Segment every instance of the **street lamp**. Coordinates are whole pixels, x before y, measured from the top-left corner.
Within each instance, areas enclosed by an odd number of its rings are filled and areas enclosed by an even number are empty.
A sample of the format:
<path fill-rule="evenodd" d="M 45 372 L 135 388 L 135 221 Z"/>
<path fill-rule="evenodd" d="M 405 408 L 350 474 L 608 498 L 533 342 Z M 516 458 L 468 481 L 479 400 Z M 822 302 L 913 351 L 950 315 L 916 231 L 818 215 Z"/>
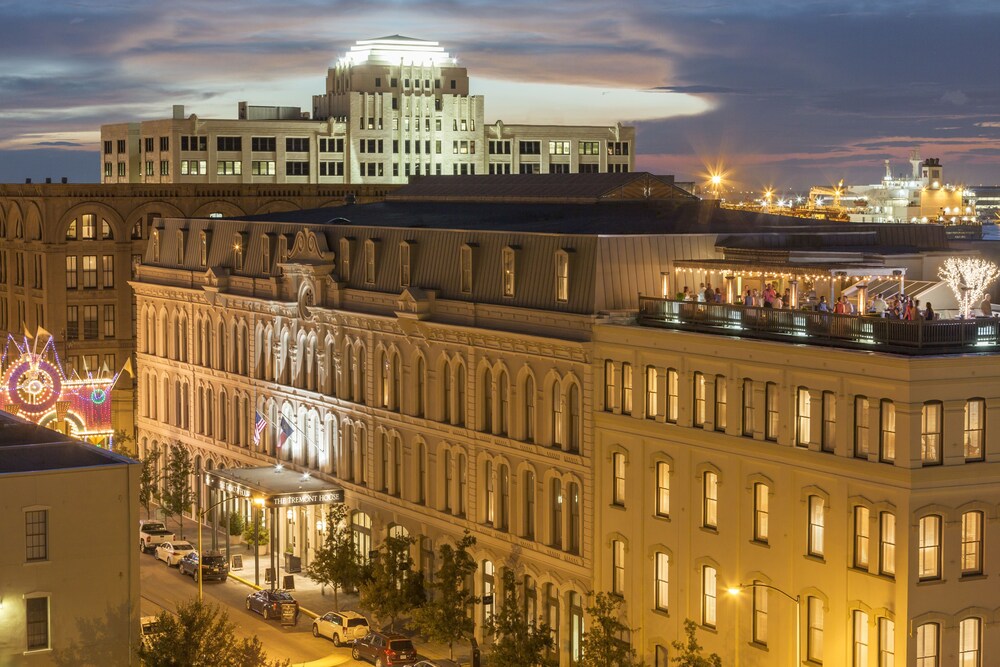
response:
<path fill-rule="evenodd" d="M 727 590 L 730 595 L 739 595 L 743 589 L 763 588 L 775 591 L 795 603 L 795 653 L 791 664 L 796 666 L 800 664 L 801 622 L 801 596 L 794 596 L 775 586 L 760 582 L 755 582 L 747 584 L 741 584 L 737 587 L 729 587 Z"/>

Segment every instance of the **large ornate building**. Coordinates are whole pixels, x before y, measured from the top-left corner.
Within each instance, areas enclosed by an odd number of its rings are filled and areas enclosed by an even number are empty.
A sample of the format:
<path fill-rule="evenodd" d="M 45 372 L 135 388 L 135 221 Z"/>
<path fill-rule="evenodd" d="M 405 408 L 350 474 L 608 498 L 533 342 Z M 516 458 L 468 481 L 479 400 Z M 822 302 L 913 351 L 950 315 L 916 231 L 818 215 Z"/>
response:
<path fill-rule="evenodd" d="M 155 227 L 137 278 L 140 442 L 143 451 L 177 441 L 190 448 L 199 470 L 280 464 L 342 485 L 362 554 L 393 532 L 416 537 L 414 558 L 425 573 L 433 573 L 435 548 L 469 530 L 477 537 L 477 593 L 493 593 L 504 568 L 513 568 L 524 587 L 527 610 L 555 627 L 562 666 L 578 661 L 589 595 L 604 590 L 623 596 L 633 644 L 647 663 L 665 667 L 687 617 L 699 623 L 701 643 L 731 664 L 770 665 L 807 660 L 817 664 L 953 664 L 958 655 L 984 665 L 1000 648 L 994 622 L 998 592 L 989 555 L 996 547 L 996 448 L 989 444 L 1000 399 L 996 330 L 942 345 L 946 326 L 924 344 L 898 328 L 886 333 L 860 318 L 809 321 L 804 314 L 671 302 L 679 274 L 715 286 L 735 272 L 745 282 L 794 281 L 841 274 L 909 263 L 920 280 L 920 251 L 948 247 L 939 228 L 878 225 L 783 227 L 779 219 L 720 210 L 677 189 L 670 180 L 637 173 L 569 176 L 422 179 L 377 204 L 340 210 L 221 220 L 175 218 Z M 281 541 L 308 562 L 319 539 L 319 508 L 297 508 L 281 518 Z M 738 258 L 770 267 L 752 273 L 735 266 L 694 271 L 696 260 Z M 268 421 L 260 442 L 252 436 L 257 411 Z M 494 611 L 488 604 L 475 610 L 478 624 Z M 835 238 L 837 252 L 821 252 Z"/>
<path fill-rule="evenodd" d="M 635 171 L 635 128 L 620 126 L 507 125 L 500 121 L 484 123 L 484 97 L 470 94 L 468 72 L 437 43 L 396 35 L 360 41 L 327 72 L 325 93 L 314 96 L 312 116 L 296 107 L 261 107 L 239 103 L 238 119 L 208 119 L 185 115 L 184 106 L 174 106 L 173 118 L 102 126 L 102 183 L 368 183 L 406 183 L 410 176 L 482 174 L 621 172 Z"/>

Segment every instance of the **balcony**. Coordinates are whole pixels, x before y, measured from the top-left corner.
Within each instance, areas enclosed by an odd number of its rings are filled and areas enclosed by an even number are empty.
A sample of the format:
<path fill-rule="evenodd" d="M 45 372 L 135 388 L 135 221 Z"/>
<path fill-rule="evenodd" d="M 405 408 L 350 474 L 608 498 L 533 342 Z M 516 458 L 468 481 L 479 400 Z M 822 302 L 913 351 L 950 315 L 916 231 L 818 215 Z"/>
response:
<path fill-rule="evenodd" d="M 823 313 L 810 310 L 777 309 L 691 302 L 639 296 L 639 325 L 730 336 L 917 356 L 972 353 L 1000 353 L 1000 319 L 980 318 L 964 320 L 912 321 L 866 316 Z"/>

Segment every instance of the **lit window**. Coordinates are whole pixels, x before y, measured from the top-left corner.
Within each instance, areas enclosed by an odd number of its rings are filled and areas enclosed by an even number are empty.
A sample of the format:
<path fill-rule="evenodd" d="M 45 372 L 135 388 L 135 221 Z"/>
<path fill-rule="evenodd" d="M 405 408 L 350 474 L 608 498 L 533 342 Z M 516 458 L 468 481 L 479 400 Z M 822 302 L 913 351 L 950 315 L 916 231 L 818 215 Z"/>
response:
<path fill-rule="evenodd" d="M 822 450 L 828 452 L 834 451 L 835 441 L 836 403 L 836 397 L 834 393 L 826 390 L 822 395 L 822 422 L 821 445 Z"/>
<path fill-rule="evenodd" d="M 779 412 L 778 411 L 778 388 L 776 384 L 768 382 L 765 387 L 765 408 L 766 412 L 765 433 L 765 438 L 772 441 L 777 439 L 778 423 Z"/>
<path fill-rule="evenodd" d="M 941 526 L 941 517 L 936 515 L 930 515 L 921 518 L 919 522 L 918 537 L 918 578 L 923 580 L 940 578 L 941 536 L 940 530 Z"/>
<path fill-rule="evenodd" d="M 718 494 L 718 474 L 709 471 L 704 473 L 703 478 L 703 527 L 714 529 L 717 528 Z"/>
<path fill-rule="evenodd" d="M 271 269 L 271 239 L 266 233 L 261 236 L 261 250 L 262 270 L 265 274 L 269 274 Z"/>
<path fill-rule="evenodd" d="M 869 441 L 869 400 L 863 396 L 855 396 L 855 435 L 854 448 L 855 456 L 861 458 L 867 458 L 870 450 Z"/>
<path fill-rule="evenodd" d="M 880 461 L 887 462 L 893 462 L 895 458 L 895 407 L 892 401 L 887 399 L 883 399 L 880 404 L 880 449 L 879 453 Z"/>
<path fill-rule="evenodd" d="M 613 476 L 614 480 L 613 495 L 613 504 L 623 506 L 625 502 L 625 455 L 621 453 L 615 453 L 613 456 Z"/>
<path fill-rule="evenodd" d="M 646 371 L 646 418 L 653 419 L 659 414 L 658 389 L 658 374 L 657 369 L 653 366 L 647 366 Z"/>
<path fill-rule="evenodd" d="M 631 415 L 633 406 L 633 376 L 632 365 L 627 362 L 622 362 L 622 383 L 621 410 L 622 414 Z"/>
<path fill-rule="evenodd" d="M 969 511 L 962 514 L 962 536 L 961 571 L 963 576 L 981 574 L 983 570 L 983 513 L 979 511 Z"/>
<path fill-rule="evenodd" d="M 658 516 L 665 517 L 669 516 L 670 508 L 670 464 L 664 461 L 659 461 L 656 465 L 656 513 Z"/>
<path fill-rule="evenodd" d="M 624 595 L 625 579 L 625 545 L 623 541 L 619 540 L 613 540 L 612 544 L 613 558 L 612 587 L 612 593 L 619 595 Z"/>
<path fill-rule="evenodd" d="M 824 611 L 823 602 L 820 598 L 809 596 L 807 607 L 807 660 L 819 663 L 823 663 L 824 647 Z"/>
<path fill-rule="evenodd" d="M 753 380 L 744 377 L 742 384 L 742 436 L 753 437 L 754 419 Z"/>
<path fill-rule="evenodd" d="M 824 543 L 825 503 L 824 499 L 818 496 L 809 496 L 809 525 L 808 554 L 814 556 L 823 557 L 824 553 Z"/>
<path fill-rule="evenodd" d="M 556 253 L 556 300 L 560 302 L 564 302 L 568 301 L 569 257 L 568 252 L 561 250 Z"/>
<path fill-rule="evenodd" d="M 703 566 L 702 587 L 702 624 L 707 627 L 714 628 L 716 623 L 717 581 L 717 573 L 715 568 L 710 566 Z"/>
<path fill-rule="evenodd" d="M 48 559 L 48 510 L 42 510 L 25 511 L 26 557 L 26 561 L 43 561 Z"/>
<path fill-rule="evenodd" d="M 615 377 L 614 362 L 606 359 L 604 367 L 605 371 L 604 376 L 605 385 L 604 406 L 605 411 L 609 412 L 613 411 L 616 392 Z"/>
<path fill-rule="evenodd" d="M 706 384 L 704 374 L 695 371 L 693 379 L 694 407 L 694 426 L 703 428 L 706 421 Z"/>
<path fill-rule="evenodd" d="M 975 617 L 961 620 L 959 630 L 959 661 L 958 665 L 961 667 L 981 667 L 981 634 L 982 620 Z"/>
<path fill-rule="evenodd" d="M 861 506 L 856 506 L 854 510 L 854 552 L 853 561 L 854 567 L 867 570 L 869 563 L 870 516 L 870 511 L 867 507 Z"/>
<path fill-rule="evenodd" d="M 868 614 L 860 610 L 855 610 L 852 615 L 853 617 L 853 647 L 852 654 L 853 658 L 852 667 L 868 667 L 868 661 L 869 632 L 868 619 Z"/>
<path fill-rule="evenodd" d="M 679 406 L 679 373 L 674 369 L 667 369 L 667 409 L 666 420 L 672 423 L 676 423 L 678 418 Z"/>
<path fill-rule="evenodd" d="M 562 506 L 563 504 L 562 483 L 560 479 L 556 478 L 551 480 L 551 492 L 550 545 L 556 548 L 562 548 L 563 512 Z"/>
<path fill-rule="evenodd" d="M 985 427 L 985 400 L 980 398 L 968 400 L 965 405 L 964 422 L 964 453 L 967 461 L 980 461 L 984 459 Z"/>
<path fill-rule="evenodd" d="M 505 247 L 502 252 L 502 265 L 503 297 L 514 297 L 515 293 L 515 250 L 509 247 Z"/>
<path fill-rule="evenodd" d="M 895 663 L 894 658 L 895 654 L 894 647 L 894 621 L 885 617 L 881 617 L 878 622 L 879 638 L 879 658 L 878 667 L 894 667 Z"/>
<path fill-rule="evenodd" d="M 657 551 L 655 561 L 655 599 L 656 609 L 664 611 L 668 610 L 669 604 L 668 598 L 669 588 L 669 554 Z"/>
<path fill-rule="evenodd" d="M 752 641 L 757 644 L 766 646 L 768 637 L 768 588 L 758 585 L 752 587 Z M 761 583 L 754 581 L 757 584 Z"/>
<path fill-rule="evenodd" d="M 942 420 L 942 413 L 943 407 L 941 402 L 934 401 L 926 403 L 922 406 L 921 415 L 921 461 L 925 464 L 941 464 Z"/>
<path fill-rule="evenodd" d="M 917 627 L 916 638 L 916 667 L 938 667 L 939 663 L 938 649 L 939 641 L 939 626 L 935 623 L 927 623 Z"/>
<path fill-rule="evenodd" d="M 205 231 L 201 231 L 199 234 L 199 265 L 203 268 L 207 266 L 208 250 L 208 236 L 209 232 Z"/>
<path fill-rule="evenodd" d="M 769 494 L 770 490 L 768 485 L 763 483 L 754 483 L 754 505 L 753 528 L 754 540 L 763 543 L 768 543 L 769 527 Z"/>
<path fill-rule="evenodd" d="M 727 424 L 727 390 L 725 377 L 721 375 L 716 375 L 715 380 L 715 407 L 714 426 L 716 431 L 725 431 Z"/>
<path fill-rule="evenodd" d="M 886 575 L 893 576 L 895 572 L 895 530 L 896 526 L 895 515 L 890 512 L 880 512 L 880 537 L 879 572 Z"/>
<path fill-rule="evenodd" d="M 800 447 L 808 447 L 810 440 L 811 414 L 811 404 L 809 390 L 801 387 L 797 390 L 796 413 L 797 411 L 796 430 L 796 445 Z"/>

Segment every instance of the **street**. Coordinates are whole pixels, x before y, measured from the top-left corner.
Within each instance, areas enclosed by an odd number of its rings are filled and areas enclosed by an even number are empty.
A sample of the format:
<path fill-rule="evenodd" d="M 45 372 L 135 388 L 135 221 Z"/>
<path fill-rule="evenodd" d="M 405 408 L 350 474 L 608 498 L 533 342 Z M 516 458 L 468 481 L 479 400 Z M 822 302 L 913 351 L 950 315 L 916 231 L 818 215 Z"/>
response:
<path fill-rule="evenodd" d="M 261 615 L 246 610 L 245 599 L 252 589 L 231 579 L 224 582 L 206 581 L 203 586 L 205 601 L 219 605 L 227 612 L 241 634 L 248 636 L 257 635 L 271 659 L 288 659 L 295 665 L 324 658 L 323 665 L 362 665 L 366 663 L 351 660 L 349 648 L 336 648 L 329 640 L 311 636 L 311 617 L 300 613 L 297 625 L 290 628 L 284 627 L 277 621 L 264 621 Z M 190 576 L 181 576 L 176 568 L 168 567 L 151 554 L 142 556 L 140 561 L 141 615 L 155 615 L 164 609 L 174 611 L 179 603 L 187 602 L 197 596 L 197 585 Z"/>

